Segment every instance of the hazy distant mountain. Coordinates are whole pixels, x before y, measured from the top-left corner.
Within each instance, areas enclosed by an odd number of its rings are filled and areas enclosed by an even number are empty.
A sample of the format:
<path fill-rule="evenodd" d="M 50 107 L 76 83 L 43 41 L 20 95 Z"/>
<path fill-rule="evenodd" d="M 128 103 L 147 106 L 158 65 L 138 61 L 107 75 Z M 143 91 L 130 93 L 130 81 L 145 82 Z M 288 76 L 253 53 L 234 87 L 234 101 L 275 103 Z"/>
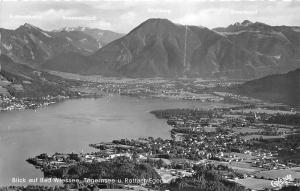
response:
<path fill-rule="evenodd" d="M 37 66 L 46 60 L 51 58 L 59 54 L 63 53 L 72 52 L 76 52 L 81 54 L 86 55 L 90 54 L 99 49 L 99 45 L 95 39 L 89 35 L 79 31 L 74 31 L 66 32 L 68 31 L 56 32 L 48 32 L 27 23 L 14 30 L 0 29 L 0 33 L 1 39 L 0 47 L 1 53 L 7 55 L 15 61 L 21 63 L 25 63 Z"/>
<path fill-rule="evenodd" d="M 64 65 L 70 66 L 73 61 L 76 62 L 72 57 L 67 59 L 61 55 L 62 60 L 56 58 L 54 67 L 51 60 L 44 65 L 45 68 L 62 71 L 75 72 L 73 73 L 90 74 L 117 75 L 135 77 L 147 77 L 164 76 L 168 77 L 185 76 L 240 78 L 247 79 L 256 78 L 270 74 L 285 72 L 296 68 L 300 65 L 299 55 L 299 42 L 300 34 L 295 27 L 273 27 L 260 23 L 253 23 L 249 21 L 232 25 L 227 28 L 221 28 L 213 30 L 204 27 L 177 25 L 166 19 L 149 19 L 138 26 L 125 36 L 112 42 L 100 49 L 92 55 L 88 57 L 81 57 L 83 67 L 79 67 L 78 62 L 75 68 L 64 67 Z M 68 59 L 70 63 L 65 63 Z"/>
<path fill-rule="evenodd" d="M 254 23 L 247 20 L 241 23 L 236 23 L 225 28 L 219 28 L 213 29 L 227 36 L 229 40 L 238 46 L 254 53 L 257 55 L 263 55 L 268 58 L 269 58 L 270 62 L 265 61 L 264 65 L 259 65 L 255 68 L 269 71 L 270 67 L 275 73 L 282 72 L 286 72 L 290 70 L 294 69 L 300 66 L 300 27 L 278 26 L 271 26 L 263 23 L 257 22 Z"/>
<path fill-rule="evenodd" d="M 228 26 L 229 27 L 222 27 L 214 28 L 213 30 L 221 32 L 234 32 L 242 30 L 248 27 L 248 26 L 253 24 L 254 23 L 248 20 L 245 20 L 241 23 L 237 22 Z"/>
<path fill-rule="evenodd" d="M 98 44 L 99 49 L 100 48 L 109 43 L 125 35 L 118 33 L 112 31 L 99 29 L 95 28 L 83 27 L 66 27 L 58 31 L 62 31 L 69 32 L 80 31 L 92 37 L 97 40 Z M 57 30 L 56 32 L 58 32 Z"/>
<path fill-rule="evenodd" d="M 267 76 L 266 77 L 250 81 L 238 87 L 237 90 L 239 93 L 253 97 L 273 102 L 278 102 L 288 104 L 300 108 L 300 67 L 299 69 L 289 72 L 285 74 L 279 74 Z"/>
<path fill-rule="evenodd" d="M 89 35 L 85 34 L 84 32 L 78 31 L 61 31 L 59 32 L 49 32 L 53 37 L 61 39 L 67 39 L 69 44 L 71 44 L 77 48 L 77 50 L 75 51 L 66 51 L 69 52 L 78 52 L 82 54 L 83 55 L 89 55 L 93 53 L 99 49 L 100 48 L 99 45 L 94 38 Z"/>

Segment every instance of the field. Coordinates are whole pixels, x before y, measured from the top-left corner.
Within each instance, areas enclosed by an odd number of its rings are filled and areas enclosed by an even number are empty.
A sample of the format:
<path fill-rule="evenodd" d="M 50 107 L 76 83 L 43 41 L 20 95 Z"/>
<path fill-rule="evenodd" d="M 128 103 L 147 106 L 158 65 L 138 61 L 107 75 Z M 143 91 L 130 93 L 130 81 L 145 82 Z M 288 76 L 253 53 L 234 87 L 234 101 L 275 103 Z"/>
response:
<path fill-rule="evenodd" d="M 245 140 L 249 140 L 254 138 L 258 138 L 262 137 L 263 139 L 267 139 L 280 138 L 284 138 L 281 136 L 273 136 L 259 135 L 245 135 L 247 136 L 243 136 Z"/>
<path fill-rule="evenodd" d="M 166 80 L 159 78 L 134 78 L 116 77 L 104 77 L 100 75 L 84 75 L 69 73 L 56 71 L 52 71 L 48 70 L 47 72 L 48 72 L 53 75 L 59 76 L 66 79 L 77 80 L 85 81 L 90 82 L 96 82 L 103 83 L 107 82 L 116 83 L 126 83 L 128 84 L 133 83 L 131 84 L 140 83 L 165 83 L 166 81 Z"/>
<path fill-rule="evenodd" d="M 225 162 L 221 162 L 221 164 L 223 164 L 239 172 L 244 173 L 250 175 L 251 175 L 261 170 L 261 168 L 252 167 L 250 164 L 241 162 L 233 162 L 229 163 Z"/>
<path fill-rule="evenodd" d="M 253 190 L 261 190 L 267 188 L 272 188 L 271 184 L 271 180 L 260 179 L 250 178 L 246 178 L 244 179 L 240 179 L 233 181 L 240 184 L 246 187 L 247 188 L 249 188 Z"/>
<path fill-rule="evenodd" d="M 287 175 L 291 175 L 293 179 L 300 179 L 300 169 L 299 167 L 297 168 L 286 169 L 280 170 L 276 170 L 262 171 L 258 173 L 255 174 L 255 176 L 259 178 L 270 179 L 274 179 L 286 177 Z"/>
<path fill-rule="evenodd" d="M 216 127 L 204 127 L 204 131 L 207 132 L 215 132 L 216 131 Z"/>
<path fill-rule="evenodd" d="M 256 133 L 260 131 L 263 131 L 263 129 L 256 128 L 252 127 L 242 127 L 238 128 L 232 128 L 233 131 L 239 133 Z"/>
<path fill-rule="evenodd" d="M 163 183 L 169 183 L 174 179 L 178 178 L 177 176 L 173 176 L 171 173 L 171 170 L 167 169 L 158 169 L 156 170 L 157 172 L 161 177 Z"/>

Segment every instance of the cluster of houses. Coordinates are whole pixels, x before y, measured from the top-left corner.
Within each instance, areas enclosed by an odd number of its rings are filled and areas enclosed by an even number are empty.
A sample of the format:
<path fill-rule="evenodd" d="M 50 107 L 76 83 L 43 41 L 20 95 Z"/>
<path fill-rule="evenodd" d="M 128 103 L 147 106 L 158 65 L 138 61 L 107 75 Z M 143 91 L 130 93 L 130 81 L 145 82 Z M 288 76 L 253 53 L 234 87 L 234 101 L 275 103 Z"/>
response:
<path fill-rule="evenodd" d="M 25 105 L 14 97 L 2 96 L 0 96 L 0 111 L 7 111 L 23 109 L 27 108 L 25 106 Z"/>
<path fill-rule="evenodd" d="M 38 99 L 34 98 L 23 98 L 19 99 L 11 96 L 0 96 L 0 111 L 23 110 L 21 109 L 36 109 L 42 107 L 49 106 L 47 105 L 53 104 L 61 100 L 67 99 L 70 97 L 66 96 L 48 96 L 42 97 Z"/>
<path fill-rule="evenodd" d="M 204 93 L 204 89 L 208 87 L 215 87 L 219 82 L 211 82 L 214 84 L 208 84 L 204 82 L 195 83 L 191 81 L 185 83 L 171 80 L 167 81 L 156 79 L 158 80 L 128 81 L 118 81 L 114 83 L 112 82 L 106 82 L 98 83 L 96 86 L 99 90 L 108 94 L 111 93 L 137 97 L 145 97 L 164 98 L 179 99 L 192 100 L 196 100 L 204 102 L 219 102 L 223 100 L 223 97 L 216 95 Z M 90 86 L 95 86 L 95 84 L 91 82 Z"/>

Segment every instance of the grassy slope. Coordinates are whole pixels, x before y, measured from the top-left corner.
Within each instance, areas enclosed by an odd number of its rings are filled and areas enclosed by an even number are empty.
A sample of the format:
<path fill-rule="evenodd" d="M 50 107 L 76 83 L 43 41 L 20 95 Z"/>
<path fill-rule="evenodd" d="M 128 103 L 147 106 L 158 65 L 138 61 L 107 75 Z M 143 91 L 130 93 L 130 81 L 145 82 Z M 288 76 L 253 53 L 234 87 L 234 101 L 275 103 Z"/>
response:
<path fill-rule="evenodd" d="M 72 96 L 73 93 L 68 90 L 68 86 L 77 84 L 73 81 L 67 81 L 59 77 L 51 75 L 51 74 L 44 72 L 37 71 L 31 67 L 13 62 L 10 58 L 4 55 L 0 56 L 1 71 L 1 75 L 9 81 L 13 83 L 5 87 L 9 91 L 11 95 L 18 97 L 39 97 L 49 95 L 55 96 L 58 95 L 65 95 Z M 15 88 L 16 86 L 24 88 L 22 90 Z"/>

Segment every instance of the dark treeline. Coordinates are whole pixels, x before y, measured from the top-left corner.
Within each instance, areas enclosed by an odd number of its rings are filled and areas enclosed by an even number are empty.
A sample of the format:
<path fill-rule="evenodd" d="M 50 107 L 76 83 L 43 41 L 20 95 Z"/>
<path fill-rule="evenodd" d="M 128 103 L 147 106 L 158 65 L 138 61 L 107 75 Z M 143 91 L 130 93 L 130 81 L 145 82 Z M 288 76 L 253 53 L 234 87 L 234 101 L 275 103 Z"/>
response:
<path fill-rule="evenodd" d="M 125 178 L 132 179 L 150 179 L 148 178 L 156 179 L 160 179 L 160 177 L 157 173 L 149 164 L 143 163 L 138 163 L 126 157 L 117 157 L 109 161 L 87 163 L 83 162 L 66 168 L 53 169 L 49 169 L 45 168 L 44 171 L 45 176 L 50 177 L 64 178 L 73 179 L 79 179 L 81 180 L 85 178 L 96 179 L 119 179 L 124 180 Z"/>
<path fill-rule="evenodd" d="M 300 114 L 298 113 L 293 115 L 289 114 L 279 114 L 273 115 L 267 119 L 263 121 L 266 123 L 282 124 L 287 125 L 293 125 L 300 126 Z"/>
<path fill-rule="evenodd" d="M 216 171 L 214 169 L 213 165 L 208 165 L 204 166 L 195 166 L 194 169 L 197 172 L 191 177 L 185 177 L 178 179 L 174 181 L 169 185 L 165 185 L 165 189 L 168 189 L 174 191 L 228 191 L 242 191 L 246 190 L 244 187 L 234 182 L 225 179 Z"/>
<path fill-rule="evenodd" d="M 48 186 L 33 185 L 30 185 L 26 186 L 14 186 L 0 187 L 0 191 L 66 191 L 67 189 L 65 187 L 61 186 L 52 186 L 54 187 Z"/>
<path fill-rule="evenodd" d="M 293 135 L 289 135 L 285 138 L 281 138 L 265 139 L 262 138 L 258 139 L 257 138 L 255 143 L 250 146 L 254 149 L 260 149 L 258 148 L 266 149 L 271 151 L 273 150 L 277 151 L 279 147 L 280 148 L 281 148 L 278 152 L 278 159 L 279 159 L 285 163 L 289 163 L 290 162 L 300 164 L 300 134 L 291 134 Z"/>

